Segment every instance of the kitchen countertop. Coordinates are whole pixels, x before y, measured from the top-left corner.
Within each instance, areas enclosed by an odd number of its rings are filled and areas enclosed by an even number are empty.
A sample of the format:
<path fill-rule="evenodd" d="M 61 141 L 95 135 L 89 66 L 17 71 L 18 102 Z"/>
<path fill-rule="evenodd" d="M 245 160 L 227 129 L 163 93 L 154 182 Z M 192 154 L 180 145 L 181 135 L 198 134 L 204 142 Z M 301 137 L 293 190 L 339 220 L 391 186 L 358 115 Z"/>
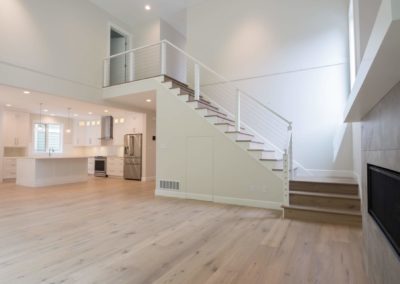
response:
<path fill-rule="evenodd" d="M 16 159 L 87 159 L 91 157 L 89 156 L 29 156 L 25 157 L 19 157 Z"/>

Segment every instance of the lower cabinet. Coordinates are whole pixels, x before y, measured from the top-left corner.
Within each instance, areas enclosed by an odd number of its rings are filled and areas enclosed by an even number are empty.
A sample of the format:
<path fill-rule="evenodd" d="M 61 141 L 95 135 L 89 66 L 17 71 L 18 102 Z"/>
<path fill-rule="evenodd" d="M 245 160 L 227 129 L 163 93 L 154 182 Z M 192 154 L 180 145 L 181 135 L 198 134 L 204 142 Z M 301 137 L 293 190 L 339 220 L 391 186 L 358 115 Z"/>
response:
<path fill-rule="evenodd" d="M 94 158 L 88 158 L 88 174 L 90 175 L 94 175 L 95 163 Z"/>
<path fill-rule="evenodd" d="M 107 160 L 107 174 L 110 176 L 122 177 L 123 175 L 123 158 L 119 157 L 108 157 Z"/>
<path fill-rule="evenodd" d="M 16 158 L 3 158 L 3 179 L 15 179 L 16 177 Z"/>

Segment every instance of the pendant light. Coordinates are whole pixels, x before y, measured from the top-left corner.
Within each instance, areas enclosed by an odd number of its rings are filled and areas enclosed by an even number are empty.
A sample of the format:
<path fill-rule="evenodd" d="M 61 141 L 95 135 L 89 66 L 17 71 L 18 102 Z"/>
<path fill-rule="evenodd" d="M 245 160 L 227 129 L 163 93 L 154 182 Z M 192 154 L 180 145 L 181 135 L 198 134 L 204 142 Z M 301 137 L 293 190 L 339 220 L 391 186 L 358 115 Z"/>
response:
<path fill-rule="evenodd" d="M 42 109 L 43 103 L 40 103 L 40 111 L 39 116 L 40 114 L 40 120 L 39 124 L 38 129 L 42 130 L 43 129 L 42 116 Z"/>
<path fill-rule="evenodd" d="M 71 133 L 71 129 L 70 116 L 71 108 L 68 108 L 68 118 L 67 122 L 68 128 L 66 129 L 66 133 L 69 133 L 67 134 Z"/>

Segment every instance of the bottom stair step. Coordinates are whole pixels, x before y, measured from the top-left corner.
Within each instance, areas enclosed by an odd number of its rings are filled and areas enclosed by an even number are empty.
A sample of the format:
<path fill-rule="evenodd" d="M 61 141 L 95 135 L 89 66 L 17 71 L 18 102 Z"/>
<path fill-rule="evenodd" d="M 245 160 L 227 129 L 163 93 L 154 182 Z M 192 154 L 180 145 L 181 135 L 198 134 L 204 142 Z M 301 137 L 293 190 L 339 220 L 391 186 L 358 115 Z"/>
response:
<path fill-rule="evenodd" d="M 359 211 L 351 210 L 342 210 L 330 209 L 314 207 L 300 206 L 291 205 L 287 206 L 282 206 L 284 209 L 284 214 L 285 218 L 289 219 L 293 219 L 314 222 L 323 223 L 342 224 L 354 226 L 360 226 L 362 221 L 361 213 Z"/>

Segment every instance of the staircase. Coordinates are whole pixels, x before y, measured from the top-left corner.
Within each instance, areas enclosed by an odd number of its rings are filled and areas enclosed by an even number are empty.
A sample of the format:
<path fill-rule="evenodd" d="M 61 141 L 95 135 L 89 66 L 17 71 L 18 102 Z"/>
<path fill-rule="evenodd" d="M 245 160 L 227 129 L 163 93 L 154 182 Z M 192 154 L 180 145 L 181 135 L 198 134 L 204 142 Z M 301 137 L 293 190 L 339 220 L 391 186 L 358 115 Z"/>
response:
<path fill-rule="evenodd" d="M 341 224 L 361 226 L 360 198 L 358 192 L 358 185 L 351 181 L 329 179 L 316 181 L 310 180 L 295 180 L 290 180 L 289 191 L 289 205 L 283 206 L 285 218 L 327 223 Z"/>
<path fill-rule="evenodd" d="M 211 102 L 200 95 L 199 100 L 195 100 L 194 90 L 187 85 L 168 76 L 163 76 L 161 83 L 167 88 L 173 91 L 182 101 L 186 102 L 188 106 L 195 110 L 199 115 L 203 117 L 232 140 L 256 159 L 264 166 L 278 175 L 278 176 L 283 177 L 284 166 L 283 163 L 283 154 L 266 146 L 264 142 L 258 141 L 255 139 L 255 135 L 252 134 L 243 127 L 241 127 L 239 132 L 236 129 L 235 120 L 222 111 Z"/>
<path fill-rule="evenodd" d="M 273 183 L 278 194 L 272 197 L 279 208 L 283 203 L 284 217 L 319 222 L 338 223 L 356 225 L 361 224 L 360 203 L 357 186 L 354 182 L 331 180 L 302 180 L 296 179 L 296 175 L 307 175 L 308 171 L 293 159 L 292 122 L 241 89 L 234 82 L 230 81 L 181 49 L 168 41 L 164 40 L 158 43 L 133 49 L 104 59 L 104 87 L 110 87 L 109 73 L 111 59 L 121 56 L 134 64 L 129 68 L 129 82 L 138 81 L 143 92 L 152 90 L 154 81 L 147 85 L 147 79 L 154 78 L 156 83 L 156 88 L 175 96 L 210 124 L 221 132 L 261 165 L 259 176 L 269 177 L 263 182 L 268 185 Z M 180 82 L 179 78 L 188 84 Z M 141 86 L 140 81 L 146 81 Z M 245 194 L 249 194 L 244 188 Z"/>

